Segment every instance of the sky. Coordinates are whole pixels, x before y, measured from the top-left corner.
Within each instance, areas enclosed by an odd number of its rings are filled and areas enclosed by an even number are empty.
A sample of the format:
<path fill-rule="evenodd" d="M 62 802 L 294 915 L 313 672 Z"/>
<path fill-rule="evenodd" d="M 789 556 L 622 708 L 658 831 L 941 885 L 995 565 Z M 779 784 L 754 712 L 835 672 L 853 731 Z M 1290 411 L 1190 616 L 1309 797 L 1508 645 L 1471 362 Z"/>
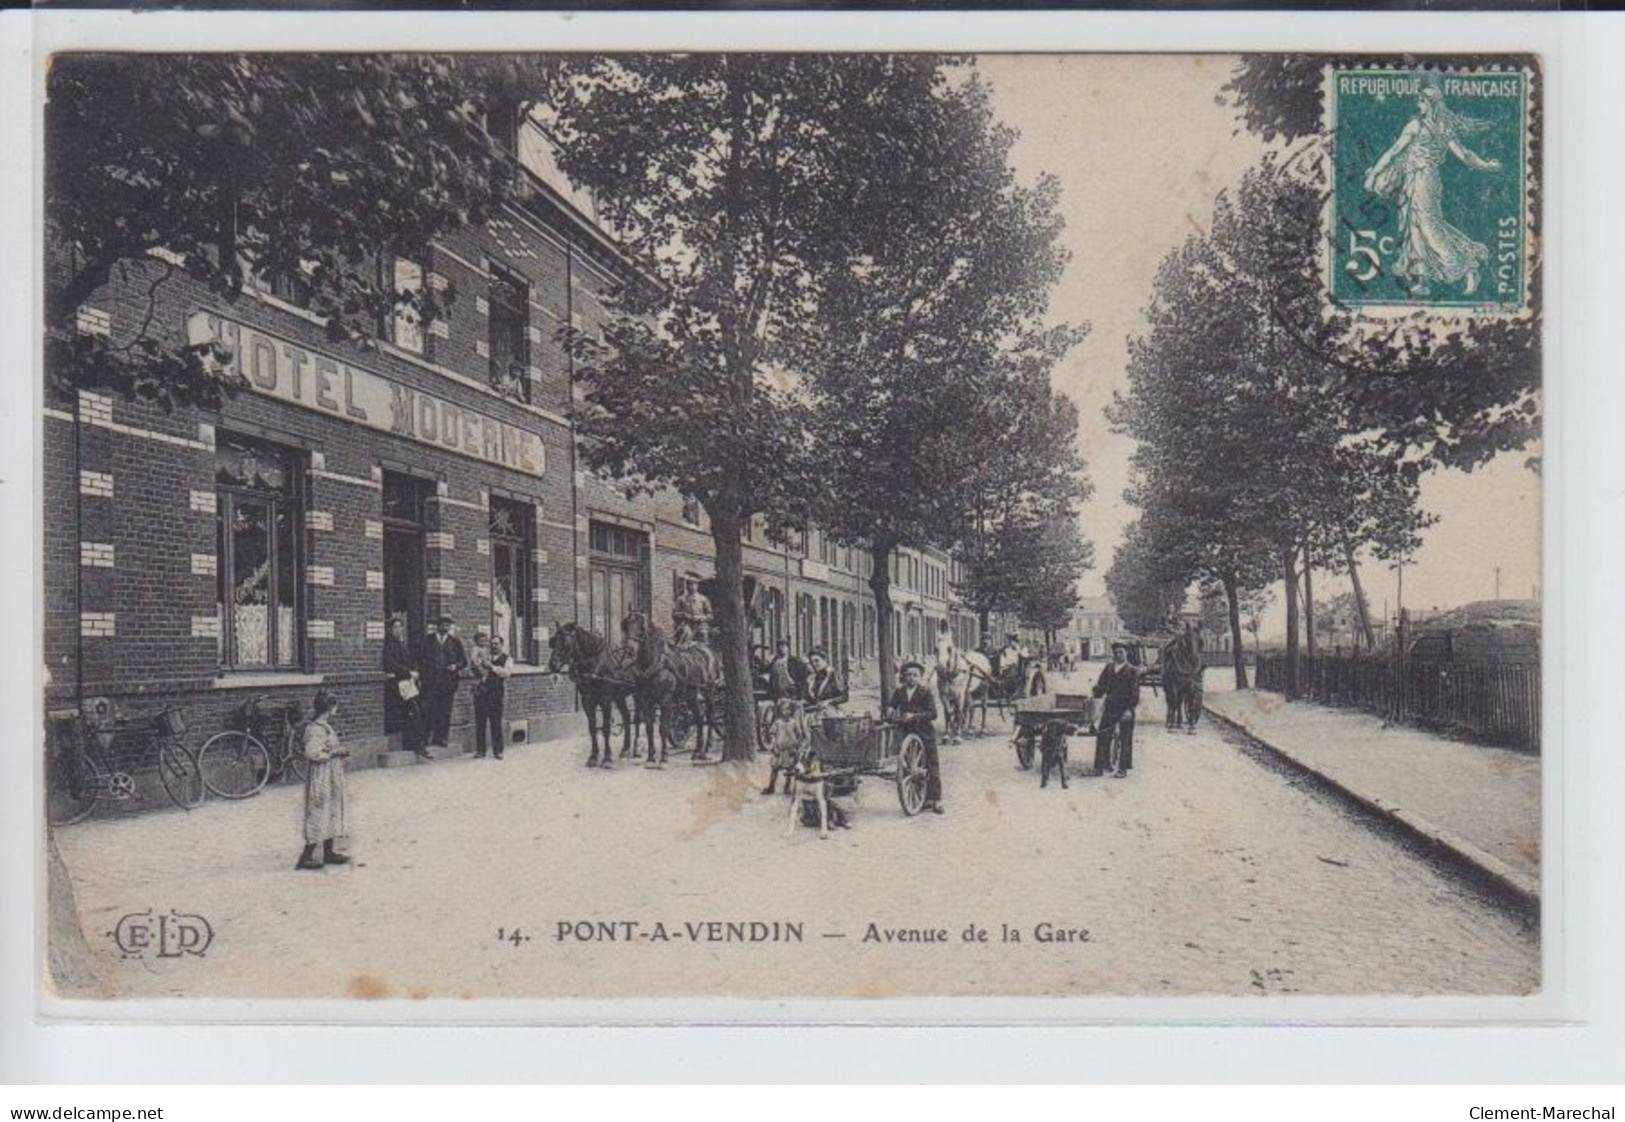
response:
<path fill-rule="evenodd" d="M 1233 55 L 983 55 L 976 60 L 1002 120 L 1021 133 L 1011 157 L 1024 180 L 1049 172 L 1060 180 L 1070 264 L 1051 301 L 1056 319 L 1090 324 L 1090 334 L 1056 371 L 1055 382 L 1080 408 L 1080 444 L 1095 491 L 1081 511 L 1083 529 L 1095 544 L 1095 566 L 1079 584 L 1084 595 L 1104 593 L 1104 574 L 1134 509 L 1122 499 L 1133 441 L 1111 432 L 1103 413 L 1114 391 L 1126 388 L 1127 340 L 1143 328 L 1142 313 L 1160 260 L 1189 234 L 1206 229 L 1216 194 L 1233 184 L 1267 149 L 1259 139 L 1239 128 L 1233 110 L 1216 102 L 1234 64 Z M 1494 596 L 1498 569 L 1502 597 L 1528 598 L 1540 582 L 1540 478 L 1523 465 L 1534 448 L 1500 457 L 1473 473 L 1436 472 L 1423 482 L 1422 504 L 1439 518 L 1404 574 L 1404 604 L 1413 608 L 1447 607 Z M 1361 571 L 1372 611 L 1398 608 L 1397 574 L 1372 562 Z M 1328 598 L 1348 585 L 1329 578 L 1316 583 L 1316 600 Z M 1266 631 L 1283 626 L 1278 585 L 1275 608 L 1266 618 Z"/>

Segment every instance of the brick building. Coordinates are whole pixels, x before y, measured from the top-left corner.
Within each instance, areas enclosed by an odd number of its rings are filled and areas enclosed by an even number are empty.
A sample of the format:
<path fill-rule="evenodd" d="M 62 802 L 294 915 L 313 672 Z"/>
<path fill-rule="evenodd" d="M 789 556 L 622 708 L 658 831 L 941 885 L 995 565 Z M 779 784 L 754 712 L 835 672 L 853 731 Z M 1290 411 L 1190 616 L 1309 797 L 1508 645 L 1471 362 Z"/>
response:
<path fill-rule="evenodd" d="M 631 269 L 594 217 L 592 202 L 559 177 L 537 127 L 522 122 L 513 143 L 527 174 L 521 197 L 486 223 L 426 245 L 418 256 L 377 262 L 384 282 L 452 291 L 447 315 L 424 326 L 405 311 L 380 325 L 373 348 L 330 342 L 297 277 L 249 278 L 242 296 L 229 303 L 158 258 L 138 263 L 84 302 L 78 328 L 125 340 L 139 330 L 225 343 L 251 388 L 213 410 L 165 410 L 92 392 L 47 406 L 44 422 L 44 644 L 50 709 L 102 694 L 133 710 L 178 703 L 198 740 L 224 726 L 231 711 L 252 696 L 308 704 L 318 686 L 340 695 L 340 729 L 361 764 L 399 740 L 381 669 L 386 621 L 404 615 L 414 642 L 438 613 L 451 614 L 466 642 L 478 628 L 503 634 L 518 665 L 508 688 L 509 737 L 537 741 L 580 729 L 571 684 L 542 672 L 554 623 L 574 618 L 604 633 L 634 606 L 668 622 L 676 594 L 714 572 L 712 539 L 699 505 L 670 492 L 632 498 L 578 468 L 571 422 L 573 372 L 555 333 L 563 323 L 591 331 L 605 315 L 601 294 Z M 865 552 L 837 546 L 816 529 L 776 545 L 759 519 L 746 535 L 745 570 L 760 586 L 754 641 L 769 647 L 782 638 L 801 654 L 822 645 L 861 682 L 874 680 L 879 636 Z M 894 634 L 901 657 L 929 652 L 938 620 L 949 618 L 950 563 L 937 552 L 901 551 L 893 561 Z M 472 738 L 471 697 L 465 686 L 453 714 L 453 744 Z"/>

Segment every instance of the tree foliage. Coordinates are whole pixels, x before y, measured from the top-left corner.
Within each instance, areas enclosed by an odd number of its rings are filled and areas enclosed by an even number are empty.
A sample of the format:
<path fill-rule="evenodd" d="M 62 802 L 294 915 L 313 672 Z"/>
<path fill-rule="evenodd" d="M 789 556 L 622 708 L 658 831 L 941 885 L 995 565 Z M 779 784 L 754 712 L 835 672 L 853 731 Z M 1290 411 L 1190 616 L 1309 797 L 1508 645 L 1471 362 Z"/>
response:
<path fill-rule="evenodd" d="M 178 324 L 156 323 L 151 313 L 130 338 L 81 335 L 73 331 L 76 309 L 119 270 L 146 280 L 150 298 L 173 276 L 187 274 L 232 300 L 242 291 L 245 272 L 299 277 L 311 290 L 311 310 L 327 318 L 329 336 L 368 344 L 380 319 L 407 302 L 431 318 L 448 293 L 400 292 L 380 280 L 375 261 L 386 252 L 418 257 L 432 238 L 465 225 L 481 223 L 514 190 L 513 157 L 485 129 L 487 108 L 506 106 L 542 81 L 543 62 L 486 57 L 390 54 L 335 56 L 287 55 L 68 55 L 55 58 L 47 81 L 45 199 L 50 267 L 46 268 L 47 371 L 59 391 L 92 384 L 167 405 L 212 404 L 234 387 L 203 347 L 189 346 Z"/>
<path fill-rule="evenodd" d="M 869 548 L 874 559 L 872 584 L 881 618 L 889 618 L 889 558 L 897 547 L 953 549 L 983 559 L 995 552 L 966 550 L 979 530 L 999 546 L 999 605 L 1053 614 L 1066 601 L 1087 556 L 1069 506 L 1088 492 L 1076 449 L 1076 412 L 1051 389 L 1050 372 L 1084 330 L 1047 323 L 1049 293 L 1066 265 L 1054 180 L 1022 185 L 1009 164 L 1014 135 L 994 119 L 985 88 L 961 66 L 941 71 L 934 86 L 887 104 L 891 129 L 877 137 L 871 177 L 847 216 L 845 260 L 820 291 L 814 331 L 804 337 L 795 360 L 817 405 L 816 446 L 825 489 L 814 513 L 820 524 L 840 541 Z M 882 629 L 882 679 L 889 684 L 892 652 Z M 969 599 L 975 600 L 982 570 L 974 563 Z"/>

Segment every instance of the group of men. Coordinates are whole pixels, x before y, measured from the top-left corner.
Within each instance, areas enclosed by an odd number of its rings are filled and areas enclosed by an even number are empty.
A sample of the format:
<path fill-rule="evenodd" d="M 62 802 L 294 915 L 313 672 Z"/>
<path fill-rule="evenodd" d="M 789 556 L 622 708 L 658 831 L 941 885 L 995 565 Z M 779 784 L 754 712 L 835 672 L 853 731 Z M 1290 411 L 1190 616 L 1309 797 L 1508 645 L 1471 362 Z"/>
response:
<path fill-rule="evenodd" d="M 388 678 L 388 704 L 400 714 L 404 744 L 421 758 L 429 758 L 432 748 L 447 746 L 455 697 L 465 674 L 472 678 L 477 757 L 486 757 L 488 749 L 496 759 L 502 759 L 505 740 L 503 721 L 506 681 L 513 667 L 502 637 L 477 629 L 471 653 L 455 633 L 455 619 L 443 614 L 433 619 L 433 629 L 415 646 L 408 641 L 404 616 L 392 618 L 383 653 L 383 668 Z"/>

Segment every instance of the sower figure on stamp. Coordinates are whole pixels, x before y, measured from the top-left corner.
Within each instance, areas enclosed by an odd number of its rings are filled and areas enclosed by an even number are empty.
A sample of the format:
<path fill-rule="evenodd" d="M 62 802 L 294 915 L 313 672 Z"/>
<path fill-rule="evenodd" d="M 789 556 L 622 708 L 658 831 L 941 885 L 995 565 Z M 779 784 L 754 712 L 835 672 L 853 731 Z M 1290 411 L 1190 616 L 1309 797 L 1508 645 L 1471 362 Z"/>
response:
<path fill-rule="evenodd" d="M 887 715 L 898 725 L 900 734 L 912 732 L 921 738 L 924 749 L 923 760 L 927 773 L 924 807 L 938 814 L 944 813 L 939 759 L 935 731 L 939 711 L 936 699 L 931 690 L 921 683 L 925 667 L 917 661 L 908 661 L 901 666 L 902 684 L 894 690 L 887 706 Z"/>
<path fill-rule="evenodd" d="M 1136 709 L 1140 699 L 1140 680 L 1139 669 L 1127 661 L 1127 645 L 1117 642 L 1112 644 L 1112 660 L 1102 671 L 1093 690 L 1094 697 L 1105 699 L 1098 729 L 1094 766 L 1088 775 L 1097 776 L 1112 768 L 1111 750 L 1114 731 L 1118 737 L 1120 752 L 1113 775 L 1119 778 L 1125 777 L 1132 764 L 1133 735 Z"/>
<path fill-rule="evenodd" d="M 512 670 L 501 635 L 492 635 L 488 641 L 483 631 L 477 631 L 470 663 L 474 675 L 473 698 L 476 733 L 476 758 L 483 758 L 487 754 L 487 732 L 494 759 L 503 759 L 505 745 L 503 723 L 506 681 Z"/>
<path fill-rule="evenodd" d="M 347 834 L 345 767 L 343 761 L 348 755 L 331 723 L 337 712 L 337 701 L 333 694 L 323 689 L 315 697 L 313 719 L 303 727 L 301 751 L 308 763 L 305 788 L 304 847 L 295 867 L 301 870 L 318 870 L 327 865 L 349 864 L 350 858 L 335 851 L 336 839 Z M 319 859 L 315 851 L 318 844 L 324 847 Z"/>
<path fill-rule="evenodd" d="M 406 639 L 406 621 L 403 615 L 392 617 L 383 652 L 383 669 L 388 677 L 386 707 L 399 714 L 403 746 L 422 758 L 428 755 L 424 745 L 423 712 L 421 702 L 421 683 L 416 659 Z"/>
<path fill-rule="evenodd" d="M 423 689 L 427 704 L 428 737 L 431 746 L 446 747 L 449 736 L 451 713 L 461 674 L 468 666 L 468 658 L 463 643 L 450 631 L 453 619 L 443 613 L 434 620 L 435 631 L 425 638 L 420 652 L 419 667 Z"/>

